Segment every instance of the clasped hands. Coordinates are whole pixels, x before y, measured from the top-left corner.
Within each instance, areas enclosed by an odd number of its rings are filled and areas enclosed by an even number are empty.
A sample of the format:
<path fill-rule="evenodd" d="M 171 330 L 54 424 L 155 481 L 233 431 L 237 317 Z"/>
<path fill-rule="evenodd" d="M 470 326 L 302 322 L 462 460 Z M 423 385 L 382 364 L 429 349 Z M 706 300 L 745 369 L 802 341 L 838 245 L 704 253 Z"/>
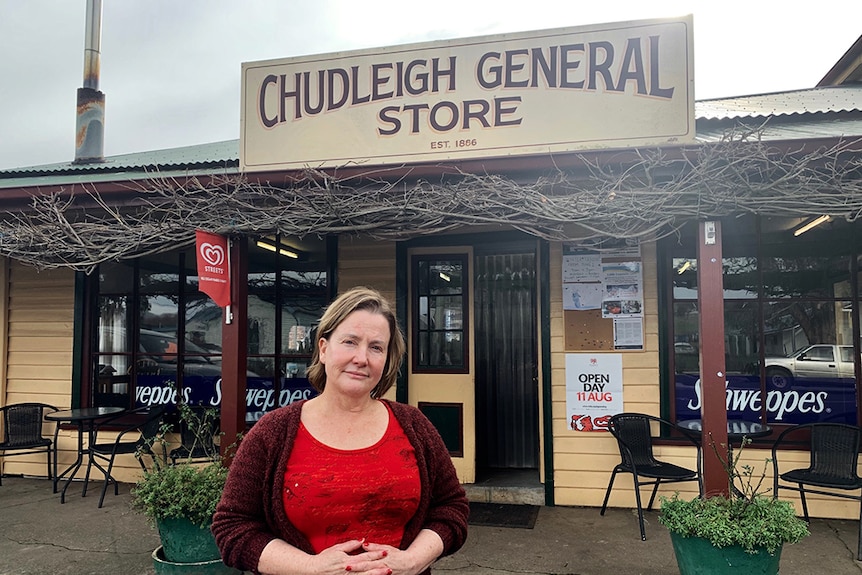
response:
<path fill-rule="evenodd" d="M 410 554 L 393 546 L 370 543 L 363 540 L 352 540 L 331 546 L 316 556 L 320 569 L 320 573 L 339 575 L 347 573 L 369 575 L 412 575 Z"/>

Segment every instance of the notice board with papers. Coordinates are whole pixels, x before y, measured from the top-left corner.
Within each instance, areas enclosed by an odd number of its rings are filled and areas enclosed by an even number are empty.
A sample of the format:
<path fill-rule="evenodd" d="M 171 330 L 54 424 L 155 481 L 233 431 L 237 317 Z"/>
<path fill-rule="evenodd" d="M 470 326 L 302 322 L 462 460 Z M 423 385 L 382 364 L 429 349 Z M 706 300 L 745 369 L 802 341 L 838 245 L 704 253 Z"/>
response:
<path fill-rule="evenodd" d="M 643 324 L 643 282 L 642 261 L 639 244 L 631 245 L 621 240 L 608 240 L 597 245 L 584 246 L 575 244 L 567 244 L 563 246 L 562 274 L 565 346 L 566 351 L 638 350 L 642 351 L 644 347 Z"/>

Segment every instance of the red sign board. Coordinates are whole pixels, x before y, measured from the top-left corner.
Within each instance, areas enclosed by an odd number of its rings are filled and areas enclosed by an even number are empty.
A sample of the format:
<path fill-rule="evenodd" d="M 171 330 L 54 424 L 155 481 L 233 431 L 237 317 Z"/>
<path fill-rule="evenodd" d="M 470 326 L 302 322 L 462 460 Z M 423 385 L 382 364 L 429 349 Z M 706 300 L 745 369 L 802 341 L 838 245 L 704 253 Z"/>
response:
<path fill-rule="evenodd" d="M 230 273 L 227 255 L 228 251 L 227 238 L 219 235 L 197 230 L 196 237 L 197 270 L 199 282 L 199 291 L 208 294 L 218 306 L 223 307 L 231 304 L 230 293 Z"/>

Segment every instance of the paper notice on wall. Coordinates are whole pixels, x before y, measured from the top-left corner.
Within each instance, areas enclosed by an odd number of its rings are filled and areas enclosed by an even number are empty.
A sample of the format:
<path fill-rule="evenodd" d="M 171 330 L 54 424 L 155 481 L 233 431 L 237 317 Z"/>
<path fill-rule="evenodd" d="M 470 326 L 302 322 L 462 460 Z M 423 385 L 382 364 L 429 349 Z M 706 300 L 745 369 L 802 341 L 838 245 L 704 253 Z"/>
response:
<path fill-rule="evenodd" d="M 644 346 L 643 335 L 643 320 L 639 317 L 633 317 L 629 318 L 616 318 L 614 321 L 614 349 L 623 349 L 642 350 Z"/>
<path fill-rule="evenodd" d="M 564 283 L 573 282 L 599 282 L 602 276 L 601 255 L 595 254 L 580 254 L 564 255 L 562 263 L 562 280 Z"/>
<path fill-rule="evenodd" d="M 602 320 L 612 320 L 614 333 L 613 349 L 624 350 L 644 350 L 643 326 L 644 304 L 643 266 L 639 244 L 609 239 L 590 246 L 565 243 L 562 255 L 562 279 L 563 309 L 568 312 L 600 310 Z M 611 348 L 608 329 L 602 345 L 607 349 Z"/>
<path fill-rule="evenodd" d="M 581 353 L 577 354 L 566 354 L 566 385 L 567 419 L 570 430 L 587 432 L 607 431 L 608 421 L 612 415 L 623 411 L 623 402 L 622 356 L 618 354 L 597 354 Z"/>
<path fill-rule="evenodd" d="M 628 261 L 626 262 L 607 262 L 602 264 L 602 270 L 603 282 L 607 285 L 632 285 L 636 286 L 640 285 L 641 279 L 641 261 Z"/>
<path fill-rule="evenodd" d="M 628 317 L 643 317 L 642 293 L 643 292 L 641 261 L 627 261 L 625 262 L 606 262 L 602 263 L 603 285 L 602 318 L 613 319 Z"/>
<path fill-rule="evenodd" d="M 567 283 L 563 285 L 563 308 L 566 310 L 591 310 L 600 309 L 602 302 L 602 284 L 598 283 Z"/>

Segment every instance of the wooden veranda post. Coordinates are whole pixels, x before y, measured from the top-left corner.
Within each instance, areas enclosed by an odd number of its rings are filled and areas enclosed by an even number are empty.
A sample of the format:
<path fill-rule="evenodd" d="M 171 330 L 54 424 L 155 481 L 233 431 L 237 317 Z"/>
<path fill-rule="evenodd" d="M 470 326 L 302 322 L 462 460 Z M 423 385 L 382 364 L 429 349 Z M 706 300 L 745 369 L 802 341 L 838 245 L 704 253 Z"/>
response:
<path fill-rule="evenodd" d="M 718 455 L 726 460 L 728 454 L 727 419 L 725 387 L 726 377 L 724 323 L 723 274 L 720 221 L 701 221 L 699 225 L 698 260 L 698 293 L 700 352 L 700 378 L 702 390 L 702 429 L 704 493 L 708 495 L 729 494 L 728 476 Z"/>
<path fill-rule="evenodd" d="M 247 355 L 247 269 L 248 252 L 247 243 L 244 237 L 231 238 L 229 248 L 230 254 L 231 304 L 225 311 L 225 321 L 222 332 L 222 394 L 221 407 L 222 455 L 225 456 L 225 449 L 236 442 L 237 435 L 245 431 Z M 231 464 L 229 458 L 225 464 Z M 233 316 L 228 319 L 227 314 Z"/>

